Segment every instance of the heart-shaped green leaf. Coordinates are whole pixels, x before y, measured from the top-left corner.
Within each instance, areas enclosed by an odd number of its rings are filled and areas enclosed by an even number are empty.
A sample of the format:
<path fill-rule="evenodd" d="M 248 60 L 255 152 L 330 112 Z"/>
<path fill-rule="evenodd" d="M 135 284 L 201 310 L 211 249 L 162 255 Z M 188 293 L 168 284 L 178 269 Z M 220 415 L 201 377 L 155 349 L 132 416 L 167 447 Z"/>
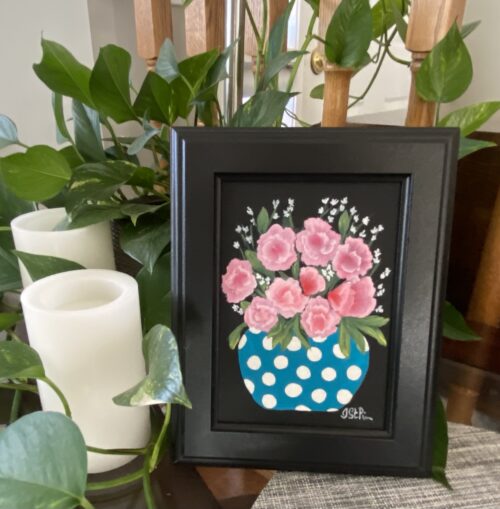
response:
<path fill-rule="evenodd" d="M 409 0 L 380 0 L 372 7 L 373 31 L 373 39 L 379 38 L 384 33 L 395 24 L 394 13 L 393 9 L 392 9 L 390 4 L 392 1 L 402 17 L 407 13 Z"/>
<path fill-rule="evenodd" d="M 268 90 L 257 93 L 249 99 L 246 103 L 239 107 L 231 121 L 232 127 L 272 127 L 278 119 L 282 117 L 288 102 L 295 94 L 283 92 L 275 90 Z"/>
<path fill-rule="evenodd" d="M 324 84 L 319 84 L 312 89 L 310 93 L 310 97 L 314 99 L 320 99 L 322 100 L 324 96 Z"/>
<path fill-rule="evenodd" d="M 134 110 L 138 115 L 143 117 L 147 115 L 152 119 L 166 124 L 171 126 L 177 117 L 177 111 L 174 99 L 174 90 L 172 85 L 156 73 L 149 72 L 146 77 L 142 85 L 134 104 Z"/>
<path fill-rule="evenodd" d="M 91 507 L 84 497 L 87 474 L 87 457 L 85 445 L 81 432 L 73 421 L 60 413 L 50 412 L 35 412 L 20 419 L 0 433 L 0 499 L 4 508 L 14 509 L 43 508 L 72 509 L 84 503 L 84 507 Z"/>
<path fill-rule="evenodd" d="M 127 152 L 130 155 L 134 155 L 140 152 L 148 142 L 152 138 L 156 135 L 160 133 L 159 129 L 148 126 L 143 133 L 134 140 L 128 147 Z"/>
<path fill-rule="evenodd" d="M 137 119 L 136 115 L 132 107 L 130 96 L 129 75 L 131 64 L 131 58 L 129 53 L 123 48 L 111 44 L 105 46 L 100 49 L 98 58 L 91 73 L 90 82 L 90 92 L 94 103 L 99 111 L 110 117 L 118 123 Z"/>
<path fill-rule="evenodd" d="M 70 218 L 70 223 L 68 227 L 72 229 L 86 226 L 106 221 L 110 221 L 123 218 L 125 216 L 121 211 L 121 203 L 111 202 L 109 203 L 83 204 L 77 206 L 70 211 L 67 211 Z"/>
<path fill-rule="evenodd" d="M 54 93 L 52 95 L 52 105 L 55 119 L 56 123 L 56 138 L 58 143 L 63 143 L 67 141 L 70 141 L 71 137 L 67 127 L 64 114 L 63 98 L 62 94 Z"/>
<path fill-rule="evenodd" d="M 0 178 L 0 225 L 8 226 L 13 219 L 18 216 L 25 213 L 30 212 L 35 210 L 35 206 L 33 202 L 20 199 L 12 193 Z"/>
<path fill-rule="evenodd" d="M 22 286 L 19 268 L 19 265 L 16 258 L 12 253 L 14 246 L 12 237 L 10 232 L 0 232 L 0 293 L 3 292 L 20 289 Z"/>
<path fill-rule="evenodd" d="M 99 113 L 95 110 L 85 105 L 78 101 L 73 100 L 73 116 L 75 140 L 76 147 L 85 160 L 92 161 L 102 161 L 106 160 L 106 156 L 102 143 L 100 126 Z"/>
<path fill-rule="evenodd" d="M 464 39 L 470 35 L 481 23 L 480 19 L 463 25 L 460 31 L 462 38 Z"/>
<path fill-rule="evenodd" d="M 476 341 L 482 338 L 470 328 L 462 314 L 449 302 L 445 301 L 443 309 L 443 336 L 444 336 L 450 339 L 462 341 Z"/>
<path fill-rule="evenodd" d="M 155 68 L 155 72 L 170 83 L 180 75 L 174 46 L 171 40 L 167 38 L 161 46 Z"/>
<path fill-rule="evenodd" d="M 70 179 L 71 175 L 71 170 L 65 158 L 56 150 L 47 146 L 40 145 L 31 147 L 24 153 L 12 154 L 0 160 L 0 171 L 6 183 L 14 194 L 22 199 L 32 201 L 43 201 L 57 195 Z"/>
<path fill-rule="evenodd" d="M 270 32 L 267 47 L 265 53 L 265 61 L 266 65 L 277 57 L 284 49 L 287 35 L 288 22 L 295 2 L 289 2 L 285 10 L 278 18 L 275 22 Z"/>
<path fill-rule="evenodd" d="M 159 404 L 175 403 L 191 408 L 191 404 L 185 390 L 183 383 L 176 340 L 170 329 L 163 325 L 156 325 L 144 336 L 143 349 L 146 361 L 148 374 L 144 380 L 129 390 L 113 398 L 116 404 L 124 406 L 143 406 Z"/>
<path fill-rule="evenodd" d="M 478 129 L 500 109 L 500 101 L 493 101 L 489 102 L 484 102 L 462 108 L 451 113 L 441 119 L 438 124 L 441 127 L 459 127 L 462 136 L 466 136 L 472 133 Z"/>
<path fill-rule="evenodd" d="M 471 82 L 473 74 L 472 60 L 460 34 L 456 23 L 454 23 L 446 35 L 432 50 L 424 60 L 417 74 L 416 81 L 416 89 L 421 98 L 427 101 L 440 102 L 450 102 L 461 96 L 466 90 Z"/>
<path fill-rule="evenodd" d="M 43 53 L 41 62 L 37 64 L 33 65 L 33 69 L 40 80 L 52 91 L 63 95 L 71 97 L 92 107 L 93 103 L 90 95 L 89 84 L 91 72 L 89 68 L 81 64 L 68 50 L 58 43 L 48 40 L 42 39 L 42 47 Z"/>
<path fill-rule="evenodd" d="M 285 68 L 295 59 L 300 56 L 305 54 L 305 51 L 290 51 L 279 54 L 265 66 L 263 75 L 259 84 L 259 90 L 264 90 L 268 86 L 272 79 L 276 76 Z"/>
<path fill-rule="evenodd" d="M 328 27 L 325 38 L 326 42 L 325 47 L 325 54 L 328 60 L 344 68 L 356 68 L 360 66 L 364 60 L 372 39 L 372 15 L 369 0 L 343 0 L 336 9 Z"/>
<path fill-rule="evenodd" d="M 138 218 L 146 214 L 151 214 L 166 206 L 167 203 L 158 204 L 158 205 L 138 203 L 125 203 L 121 208 L 122 213 L 130 218 L 134 226 L 137 224 Z"/>
<path fill-rule="evenodd" d="M 45 376 L 44 368 L 41 359 L 36 351 L 26 344 L 19 341 L 0 341 L 0 380 L 4 379 L 25 378 L 41 378 Z"/>
<path fill-rule="evenodd" d="M 68 271 L 84 269 L 85 267 L 73 261 L 61 258 L 35 254 L 18 251 L 14 251 L 16 255 L 23 264 L 28 272 L 32 280 L 36 281 L 45 277 L 55 274 Z"/>
<path fill-rule="evenodd" d="M 494 142 L 483 140 L 479 140 L 463 137 L 460 138 L 459 155 L 459 159 L 460 159 L 475 152 L 483 149 L 498 146 Z"/>
<path fill-rule="evenodd" d="M 22 314 L 18 313 L 10 312 L 6 313 L 0 313 L 0 331 L 7 330 L 5 329 L 10 329 L 12 327 L 22 319 Z"/>
<path fill-rule="evenodd" d="M 2 114 L 0 117 L 0 149 L 16 143 L 18 142 L 18 137 L 16 125 L 14 123 L 10 118 Z"/>

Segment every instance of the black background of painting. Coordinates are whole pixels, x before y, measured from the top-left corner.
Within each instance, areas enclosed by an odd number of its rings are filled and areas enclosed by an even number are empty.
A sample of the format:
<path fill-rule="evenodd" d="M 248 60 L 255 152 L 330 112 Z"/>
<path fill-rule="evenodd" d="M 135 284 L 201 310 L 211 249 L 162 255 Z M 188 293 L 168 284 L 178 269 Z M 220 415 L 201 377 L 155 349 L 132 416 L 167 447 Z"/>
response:
<path fill-rule="evenodd" d="M 237 352 L 228 348 L 227 336 L 241 321 L 241 317 L 233 311 L 220 290 L 220 278 L 231 258 L 241 257 L 239 250 L 234 249 L 233 242 L 241 240 L 234 228 L 238 225 L 248 225 L 250 218 L 245 211 L 248 205 L 257 213 L 262 206 L 272 210 L 272 200 L 280 199 L 280 212 L 290 196 L 296 201 L 293 217 L 296 229 L 301 228 L 305 219 L 316 216 L 322 198 L 327 197 L 340 199 L 347 195 L 348 199 L 347 209 L 355 205 L 360 217 L 369 216 L 371 221 L 367 228 L 367 241 L 370 236 L 369 229 L 381 223 L 384 227 L 371 249 L 379 248 L 382 252 L 381 263 L 373 279 L 375 284 L 384 282 L 385 294 L 377 298 L 378 304 L 384 307 L 383 316 L 391 317 L 391 312 L 394 305 L 394 281 L 398 274 L 396 265 L 397 247 L 400 242 L 400 217 L 402 178 L 395 176 L 367 176 L 363 178 L 337 175 L 314 176 L 309 173 L 303 175 L 285 178 L 281 176 L 224 176 L 219 186 L 220 192 L 220 255 L 218 268 L 215 272 L 218 303 L 219 322 L 214 359 L 216 376 L 213 391 L 215 402 L 214 426 L 218 428 L 229 429 L 247 425 L 292 425 L 296 427 L 318 427 L 360 429 L 387 429 L 384 420 L 386 415 L 389 349 L 393 348 L 397 339 L 391 332 L 391 324 L 383 327 L 390 347 L 384 348 L 370 338 L 370 365 L 365 381 L 346 408 L 361 407 L 374 420 L 347 420 L 342 418 L 340 413 L 279 411 L 265 409 L 256 404 L 244 386 L 238 364 Z M 386 266 L 393 270 L 388 278 L 380 280 L 379 275 Z"/>

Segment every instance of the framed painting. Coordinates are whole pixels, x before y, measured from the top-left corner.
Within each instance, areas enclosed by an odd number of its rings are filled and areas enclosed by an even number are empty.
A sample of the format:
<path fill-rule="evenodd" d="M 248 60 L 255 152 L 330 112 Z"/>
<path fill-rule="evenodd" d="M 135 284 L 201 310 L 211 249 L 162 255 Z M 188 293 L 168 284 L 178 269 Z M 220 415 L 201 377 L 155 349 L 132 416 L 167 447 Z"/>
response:
<path fill-rule="evenodd" d="M 186 386 L 194 409 L 181 409 L 176 418 L 176 460 L 203 464 L 420 476 L 430 474 L 435 375 L 441 329 L 440 322 L 459 132 L 452 129 L 368 128 L 330 129 L 178 129 L 172 131 L 172 221 L 173 225 L 172 280 L 174 329 L 179 341 Z"/>

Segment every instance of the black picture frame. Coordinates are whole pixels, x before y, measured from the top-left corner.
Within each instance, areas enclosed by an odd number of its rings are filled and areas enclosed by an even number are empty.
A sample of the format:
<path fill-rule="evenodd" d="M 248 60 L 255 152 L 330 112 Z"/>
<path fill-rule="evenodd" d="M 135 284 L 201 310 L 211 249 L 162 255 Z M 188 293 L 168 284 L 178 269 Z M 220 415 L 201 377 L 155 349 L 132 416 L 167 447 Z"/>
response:
<path fill-rule="evenodd" d="M 457 129 L 397 128 L 283 129 L 175 128 L 172 132 L 171 174 L 172 178 L 172 271 L 173 329 L 178 339 L 186 388 L 193 404 L 193 410 L 180 408 L 174 418 L 175 460 L 184 463 L 261 468 L 414 476 L 430 476 L 432 459 L 432 428 L 436 394 L 435 383 L 441 332 L 441 311 L 446 273 L 459 137 Z M 269 189 L 298 185 L 305 194 L 314 181 L 326 191 L 340 185 L 396 182 L 399 190 L 392 298 L 393 311 L 390 327 L 390 346 L 387 356 L 383 423 L 375 427 L 329 425 L 330 414 L 314 412 L 295 418 L 299 412 L 277 412 L 256 410 L 255 418 L 245 410 L 247 404 L 226 378 L 222 388 L 220 378 L 231 375 L 231 367 L 220 366 L 220 362 L 227 362 L 220 338 L 219 314 L 224 303 L 220 300 L 221 245 L 229 240 L 221 225 L 233 210 L 222 210 L 222 203 L 233 203 L 241 182 L 241 197 Z M 267 419 L 268 414 L 284 417 L 278 422 Z M 382 190 L 377 203 L 389 202 Z M 247 413 L 240 423 L 238 415 L 240 410 Z M 261 187 L 255 188 L 248 182 L 258 182 Z"/>

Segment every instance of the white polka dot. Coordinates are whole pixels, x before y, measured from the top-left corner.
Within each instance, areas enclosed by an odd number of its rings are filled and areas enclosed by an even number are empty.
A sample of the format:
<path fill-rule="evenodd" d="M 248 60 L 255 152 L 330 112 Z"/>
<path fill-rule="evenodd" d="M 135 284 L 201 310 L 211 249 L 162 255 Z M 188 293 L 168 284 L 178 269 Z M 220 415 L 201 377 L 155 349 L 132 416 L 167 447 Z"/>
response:
<path fill-rule="evenodd" d="M 304 380 L 305 380 L 311 377 L 311 372 L 309 368 L 305 366 L 299 366 L 296 371 L 297 376 L 301 379 Z"/>
<path fill-rule="evenodd" d="M 270 386 L 274 385 L 276 381 L 276 378 L 274 374 L 269 372 L 265 372 L 262 377 L 262 381 L 265 385 Z"/>
<path fill-rule="evenodd" d="M 243 335 L 240 340 L 238 346 L 238 347 L 240 350 L 243 349 L 247 342 L 247 338 L 246 335 Z"/>
<path fill-rule="evenodd" d="M 330 367 L 326 367 L 328 368 L 324 368 L 321 373 L 322 378 L 326 381 L 333 381 L 336 377 L 337 375 L 335 369 L 334 369 Z"/>
<path fill-rule="evenodd" d="M 244 379 L 244 383 L 248 391 L 252 394 L 253 394 L 255 388 L 254 384 L 251 380 L 247 379 Z"/>
<path fill-rule="evenodd" d="M 314 362 L 318 361 L 322 358 L 322 354 L 318 347 L 310 347 L 307 351 L 307 355 L 308 359 Z"/>
<path fill-rule="evenodd" d="M 272 395 L 271 394 L 267 394 L 262 397 L 262 404 L 263 404 L 265 408 L 269 408 L 270 409 L 275 407 L 277 403 L 277 402 L 276 398 Z"/>
<path fill-rule="evenodd" d="M 253 370 L 258 370 L 261 366 L 261 362 L 260 358 L 256 355 L 253 355 L 248 359 L 247 364 L 248 367 Z"/>
<path fill-rule="evenodd" d="M 339 344 L 335 344 L 333 348 L 333 353 L 337 358 L 344 359 L 346 358 L 344 354 L 342 352 L 340 348 Z"/>
<path fill-rule="evenodd" d="M 324 343 L 322 342 L 326 341 L 327 337 L 318 337 L 314 338 L 310 338 L 315 342 L 320 343 Z"/>
<path fill-rule="evenodd" d="M 296 351 L 300 350 L 301 346 L 301 342 L 300 341 L 297 337 L 293 337 L 289 344 L 288 343 L 287 349 L 291 351 Z"/>
<path fill-rule="evenodd" d="M 285 391 L 286 395 L 290 397 L 297 397 L 301 394 L 303 389 L 302 388 L 299 384 L 293 383 L 291 383 L 286 386 Z"/>
<path fill-rule="evenodd" d="M 331 408 L 327 409 L 327 412 L 337 412 L 338 410 L 338 408 Z"/>
<path fill-rule="evenodd" d="M 250 326 L 249 331 L 253 334 L 259 334 L 261 331 L 258 329 L 251 327 Z"/>
<path fill-rule="evenodd" d="M 278 369 L 285 369 L 288 365 L 288 358 L 283 355 L 278 355 L 274 360 L 274 366 Z"/>
<path fill-rule="evenodd" d="M 272 338 L 265 336 L 263 340 L 262 339 L 262 344 L 264 349 L 269 351 L 273 349 L 272 342 Z"/>
<path fill-rule="evenodd" d="M 340 389 L 337 394 L 337 398 L 338 402 L 344 405 L 349 403 L 351 400 L 353 396 L 351 392 L 345 389 Z"/>
<path fill-rule="evenodd" d="M 347 378 L 350 380 L 354 381 L 358 380 L 361 376 L 362 375 L 362 371 L 358 366 L 354 365 L 351 365 L 347 370 Z"/>
<path fill-rule="evenodd" d="M 315 389 L 311 394 L 312 399 L 317 403 L 322 403 L 326 398 L 327 394 L 325 390 L 321 389 Z"/>
<path fill-rule="evenodd" d="M 300 411 L 312 411 L 307 406 L 303 405 L 298 405 L 295 409 L 295 410 Z"/>

